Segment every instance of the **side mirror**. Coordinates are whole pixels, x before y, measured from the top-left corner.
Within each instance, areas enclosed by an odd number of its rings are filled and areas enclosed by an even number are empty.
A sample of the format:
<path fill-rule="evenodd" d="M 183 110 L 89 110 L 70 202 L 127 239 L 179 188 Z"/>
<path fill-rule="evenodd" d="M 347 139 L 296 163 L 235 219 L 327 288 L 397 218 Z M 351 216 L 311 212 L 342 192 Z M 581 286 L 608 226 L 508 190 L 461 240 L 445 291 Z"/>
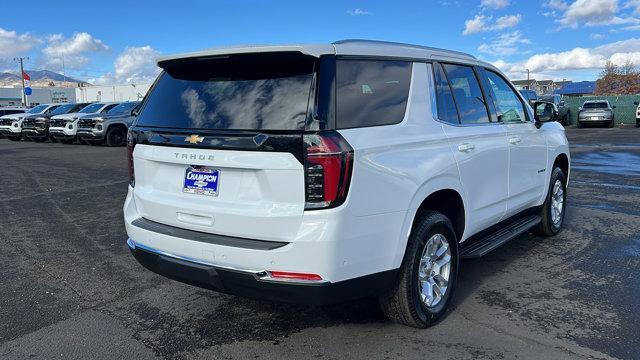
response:
<path fill-rule="evenodd" d="M 640 103 L 638 101 L 634 101 L 633 104 L 636 105 L 640 105 Z"/>
<path fill-rule="evenodd" d="M 617 106 L 613 105 L 612 108 L 615 109 L 616 107 Z"/>
<path fill-rule="evenodd" d="M 546 102 L 534 102 L 534 109 L 535 113 L 534 116 L 536 123 L 542 123 L 549 122 L 557 120 L 558 113 L 555 107 L 552 103 Z"/>
<path fill-rule="evenodd" d="M 139 106 L 134 107 L 131 111 L 131 116 L 136 117 L 139 115 L 140 110 Z"/>
<path fill-rule="evenodd" d="M 561 106 L 565 106 L 566 102 L 565 104 L 565 101 L 560 101 L 559 105 Z"/>

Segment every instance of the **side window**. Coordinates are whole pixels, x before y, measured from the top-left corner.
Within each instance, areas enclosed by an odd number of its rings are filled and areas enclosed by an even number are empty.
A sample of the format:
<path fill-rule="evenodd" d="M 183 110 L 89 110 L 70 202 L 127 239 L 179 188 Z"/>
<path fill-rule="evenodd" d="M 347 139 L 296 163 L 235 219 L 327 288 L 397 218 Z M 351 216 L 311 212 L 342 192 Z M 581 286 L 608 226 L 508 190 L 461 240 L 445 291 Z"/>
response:
<path fill-rule="evenodd" d="M 411 77 L 412 63 L 404 61 L 358 60 L 337 60 L 336 79 L 337 100 L 336 104 L 337 124 L 340 129 L 395 124 L 401 122 L 404 117 L 407 104 Z"/>
<path fill-rule="evenodd" d="M 488 81 L 489 91 L 492 91 L 497 115 L 499 121 L 507 123 L 518 122 L 523 122 L 527 120 L 525 113 L 524 105 L 520 99 L 514 91 L 509 85 L 501 76 L 494 72 L 489 70 L 484 70 Z"/>
<path fill-rule="evenodd" d="M 478 124 L 490 122 L 487 109 L 480 86 L 474 72 L 472 67 L 459 65 L 447 64 L 443 64 L 443 66 L 452 89 L 454 98 L 458 108 L 460 119 L 462 124 Z"/>
<path fill-rule="evenodd" d="M 450 123 L 457 124 L 459 123 L 459 118 L 455 102 L 453 97 L 452 92 L 444 72 L 440 64 L 433 64 L 436 88 L 437 108 L 438 118 L 443 121 Z"/>

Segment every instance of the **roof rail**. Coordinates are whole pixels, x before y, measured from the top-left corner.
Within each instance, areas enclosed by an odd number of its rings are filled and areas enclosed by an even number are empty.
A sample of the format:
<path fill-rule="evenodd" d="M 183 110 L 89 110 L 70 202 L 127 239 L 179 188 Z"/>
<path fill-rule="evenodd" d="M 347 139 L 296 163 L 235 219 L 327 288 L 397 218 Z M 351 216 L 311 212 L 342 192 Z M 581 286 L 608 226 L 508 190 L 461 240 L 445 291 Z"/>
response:
<path fill-rule="evenodd" d="M 344 44 L 359 45 L 357 44 L 366 45 L 374 45 L 399 46 L 425 50 L 435 51 L 466 56 L 476 60 L 476 57 L 470 54 L 458 51 L 444 49 L 419 45 L 410 44 L 397 42 L 383 41 L 378 40 L 358 39 L 344 39 L 333 42 L 333 44 Z"/>

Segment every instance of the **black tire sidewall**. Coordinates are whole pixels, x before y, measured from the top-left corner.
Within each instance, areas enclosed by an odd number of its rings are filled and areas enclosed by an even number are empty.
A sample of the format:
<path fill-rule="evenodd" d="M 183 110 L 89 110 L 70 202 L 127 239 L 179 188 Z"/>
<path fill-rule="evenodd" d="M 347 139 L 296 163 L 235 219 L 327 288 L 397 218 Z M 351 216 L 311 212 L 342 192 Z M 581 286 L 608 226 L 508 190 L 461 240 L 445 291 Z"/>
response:
<path fill-rule="evenodd" d="M 459 265 L 458 256 L 458 241 L 450 221 L 444 215 L 440 215 L 437 220 L 432 222 L 421 229 L 415 234 L 418 245 L 415 252 L 412 254 L 411 285 L 412 302 L 420 321 L 426 324 L 431 324 L 439 318 L 445 313 L 452 298 L 456 285 Z M 451 252 L 451 264 L 450 275 L 447 290 L 443 299 L 434 307 L 429 308 L 420 300 L 420 289 L 418 281 L 418 272 L 420 259 L 425 246 L 429 238 L 438 233 L 444 235 L 448 241 Z"/>
<path fill-rule="evenodd" d="M 545 205 L 547 208 L 547 213 L 548 219 L 545 220 L 549 222 L 549 227 L 554 234 L 557 234 L 561 229 L 564 222 L 564 218 L 566 213 L 567 203 L 567 199 L 566 178 L 563 172 L 560 168 L 556 167 L 553 171 L 549 187 L 547 202 Z M 563 204 L 561 216 L 561 220 L 558 226 L 554 225 L 551 215 L 551 200 L 553 195 L 553 191 L 554 185 L 557 180 L 561 181 L 563 189 Z"/>
<path fill-rule="evenodd" d="M 126 138 L 126 131 L 123 131 L 121 128 L 117 127 L 113 127 L 108 129 L 106 137 L 106 141 L 108 146 L 122 146 L 125 144 Z M 122 133 L 122 135 L 123 141 L 118 142 L 116 143 L 112 138 L 113 135 L 118 132 Z"/>

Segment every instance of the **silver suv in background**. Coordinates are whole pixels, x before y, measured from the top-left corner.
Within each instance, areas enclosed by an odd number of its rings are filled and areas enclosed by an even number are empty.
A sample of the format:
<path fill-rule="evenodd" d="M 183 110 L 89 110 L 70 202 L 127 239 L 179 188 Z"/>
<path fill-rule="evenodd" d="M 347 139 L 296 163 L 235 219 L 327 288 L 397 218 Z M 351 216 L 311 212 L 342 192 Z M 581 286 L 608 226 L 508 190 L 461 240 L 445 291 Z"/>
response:
<path fill-rule="evenodd" d="M 103 102 L 90 104 L 82 108 L 77 112 L 53 116 L 50 121 L 50 126 L 49 130 L 51 139 L 64 143 L 71 143 L 76 140 L 77 124 L 79 118 L 88 115 L 97 115 L 104 114 L 118 105 L 120 104 L 116 102 Z"/>
<path fill-rule="evenodd" d="M 606 100 L 591 100 L 589 101 L 585 101 L 579 109 L 576 125 L 577 127 L 581 127 L 595 125 L 605 125 L 610 128 L 614 127 L 615 122 L 614 117 L 614 110 L 615 106 L 613 106 Z"/>
<path fill-rule="evenodd" d="M 33 115 L 47 115 L 60 106 L 62 104 L 42 104 L 34 107 L 23 113 L 19 113 L 1 116 L 0 119 L 0 134 L 13 141 L 18 141 L 22 139 L 22 124 L 25 117 Z"/>
<path fill-rule="evenodd" d="M 78 121 L 77 137 L 79 141 L 84 141 L 92 145 L 105 144 L 109 146 L 124 146 L 126 142 L 127 130 L 135 118 L 133 111 L 141 102 L 123 102 L 104 114 L 94 114 L 82 116 Z"/>

